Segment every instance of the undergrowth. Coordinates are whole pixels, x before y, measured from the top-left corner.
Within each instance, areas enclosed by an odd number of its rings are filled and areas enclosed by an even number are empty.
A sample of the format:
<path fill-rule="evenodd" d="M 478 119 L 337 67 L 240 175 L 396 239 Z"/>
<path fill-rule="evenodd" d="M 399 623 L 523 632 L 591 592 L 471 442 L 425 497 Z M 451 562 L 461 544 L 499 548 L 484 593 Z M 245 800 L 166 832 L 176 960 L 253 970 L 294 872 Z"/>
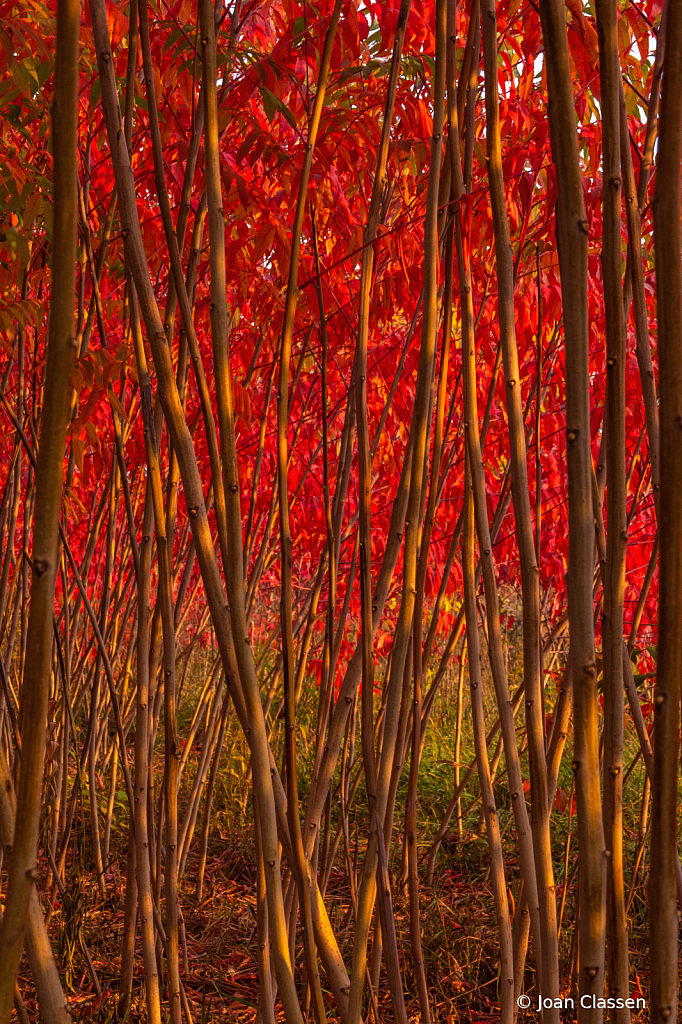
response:
<path fill-rule="evenodd" d="M 227 1021 L 242 1024 L 255 1020 L 258 996 L 253 839 L 248 750 L 234 714 L 228 728 L 214 796 L 207 868 L 201 902 L 196 899 L 197 834 L 179 890 L 186 932 L 181 955 L 182 978 L 195 1024 Z M 498 1019 L 498 953 L 496 919 L 489 879 L 488 854 L 475 774 L 463 795 L 461 827 L 454 816 L 439 852 L 431 886 L 422 870 L 421 906 L 424 962 L 430 989 L 434 1021 L 454 1024 L 461 1021 L 484 1022 Z M 79 880 L 75 890 L 55 895 L 49 929 L 76 1022 L 95 1020 L 103 1024 L 116 1021 L 128 835 L 125 796 L 120 792 L 115 803 L 106 901 L 99 900 L 85 823 L 78 826 L 69 854 L 66 877 Z M 456 711 L 457 659 L 442 684 L 428 732 L 420 772 L 419 805 L 419 850 L 424 861 L 454 787 L 454 740 Z M 566 894 L 560 939 L 562 993 L 571 994 L 577 980 L 575 947 L 577 822 L 571 811 L 571 738 L 570 733 L 557 785 L 561 793 L 552 816 L 555 879 L 559 904 L 563 897 L 566 843 L 570 833 Z M 408 1009 L 414 1021 L 419 1020 L 415 980 L 412 976 L 407 895 L 402 888 L 403 822 L 408 771 L 406 766 L 398 792 L 390 859 L 396 924 Z M 634 994 L 645 991 L 648 966 L 646 907 L 647 862 L 642 863 L 634 884 L 629 916 L 631 987 Z M 352 959 L 353 923 L 342 838 L 326 894 L 329 916 L 347 965 Z M 519 897 L 520 875 L 503 756 L 495 779 L 495 794 L 505 846 L 508 891 L 512 913 Z M 626 780 L 624 825 L 626 880 L 630 881 L 639 842 L 639 820 L 644 770 L 639 762 Z M 315 724 L 305 710 L 314 704 L 303 692 L 299 724 L 299 784 L 304 807 L 313 763 Z M 350 862 L 360 874 L 368 825 L 365 795 L 361 784 L 349 814 Z M 180 721 L 180 736 L 188 725 L 203 681 L 201 664 L 187 680 Z M 137 960 L 133 1001 L 126 1014 L 130 1024 L 146 1020 L 141 962 Z M 462 774 L 474 757 L 466 677 L 461 767 Z M 520 682 L 518 636 L 509 636 L 508 670 L 512 691 Z M 198 760 L 199 736 L 181 783 L 180 812 L 184 810 Z M 376 994 L 381 1022 L 394 1020 L 384 972 Z M 537 998 L 534 951 L 530 942 L 522 991 Z M 490 727 L 497 716 L 488 666 L 484 665 L 486 716 Z M 25 959 L 20 982 L 29 1014 L 35 1010 L 35 1000 Z M 630 725 L 626 734 L 626 767 L 637 755 L 637 740 Z M 281 739 L 274 701 L 273 753 L 281 762 Z M 83 951 L 88 950 L 102 991 L 98 996 Z M 52 880 L 46 867 L 41 888 L 45 910 Z M 160 724 L 156 765 L 161 764 L 163 728 Z M 334 836 L 341 825 L 334 813 L 330 822 Z M 83 807 L 88 807 L 87 780 L 83 779 Z M 302 952 L 299 942 L 296 967 L 301 976 Z M 328 993 L 330 1024 L 334 1022 L 332 998 Z M 155 780 L 157 795 L 163 783 L 160 774 Z M 360 757 L 358 725 L 355 756 Z M 547 687 L 548 713 L 553 697 Z"/>

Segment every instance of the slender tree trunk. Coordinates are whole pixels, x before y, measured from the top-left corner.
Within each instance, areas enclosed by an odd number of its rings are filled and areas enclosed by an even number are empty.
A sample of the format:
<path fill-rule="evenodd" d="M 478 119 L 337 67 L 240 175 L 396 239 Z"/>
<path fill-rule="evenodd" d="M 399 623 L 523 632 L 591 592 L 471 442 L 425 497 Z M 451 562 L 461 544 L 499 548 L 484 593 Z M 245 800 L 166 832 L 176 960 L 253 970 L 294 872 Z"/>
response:
<path fill-rule="evenodd" d="M 564 3 L 559 0 L 539 0 L 548 81 L 550 137 L 558 188 L 556 219 L 564 321 L 566 382 L 566 449 L 567 453 L 569 542 L 567 588 L 570 635 L 569 661 L 573 672 L 575 742 L 573 767 L 577 795 L 580 868 L 580 996 L 602 998 L 604 982 L 605 905 L 605 862 L 599 772 L 597 689 L 597 671 L 594 642 L 593 609 L 594 520 L 592 510 L 592 476 L 587 281 L 588 229 L 584 201 Z M 580 1024 L 600 1024 L 603 1014 L 599 1008 L 579 1006 Z"/>
<path fill-rule="evenodd" d="M 149 841 L 148 797 L 149 783 L 150 688 L 149 684 L 150 610 L 150 580 L 152 557 L 153 500 L 151 478 L 148 476 L 140 550 L 138 590 L 137 683 L 135 733 L 135 818 L 136 874 L 147 1015 L 151 1024 L 160 1024 L 161 1018 L 158 971 L 155 948 L 152 886 Z M 130 299 L 131 322 L 141 390 L 145 438 L 153 429 L 151 385 L 146 370 L 146 363 L 135 294 Z"/>
<path fill-rule="evenodd" d="M 30 895 L 25 941 L 28 960 L 36 990 L 40 1015 L 45 1024 L 71 1024 L 72 1019 L 61 984 L 36 889 Z M 9 852 L 12 847 L 16 814 L 16 799 L 9 769 L 3 753 L 0 748 L 0 850 Z"/>
<path fill-rule="evenodd" d="M 648 440 L 652 490 L 657 510 L 660 491 L 660 464 L 659 415 L 656 386 L 650 342 L 644 275 L 642 241 L 642 219 L 633 167 L 626 107 L 619 62 L 618 69 L 620 89 L 620 157 L 628 234 L 628 261 L 626 265 L 625 286 L 632 290 L 637 348 L 637 357 L 644 404 Z M 629 302 L 626 295 L 624 301 L 625 328 L 627 324 Z M 640 166 L 640 176 L 643 170 L 643 162 Z"/>
<path fill-rule="evenodd" d="M 369 637 L 370 609 L 373 629 L 375 602 L 370 604 L 371 590 L 366 577 L 363 589 L 363 679 L 362 746 L 366 782 L 369 797 L 371 829 L 358 901 L 349 1008 L 349 1023 L 356 1024 L 360 1019 L 367 958 L 367 940 L 374 905 L 379 848 L 375 822 L 384 820 L 388 798 L 400 709 L 404 666 L 409 646 L 415 605 L 418 541 L 422 514 L 425 456 L 428 446 L 432 385 L 438 326 L 437 290 L 439 254 L 438 249 L 438 194 L 442 157 L 445 90 L 445 53 L 446 3 L 438 1 L 436 15 L 438 50 L 433 88 L 434 113 L 424 238 L 424 304 L 421 341 L 411 437 L 411 460 L 407 506 L 401 604 L 392 651 L 388 684 L 386 718 L 380 761 L 377 771 L 375 757 L 373 694 L 373 659 Z M 417 925 L 411 928 L 411 943 L 420 996 L 422 1019 L 428 1020 L 428 1002 Z M 369 520 L 369 495 L 365 485 L 362 505 L 366 532 Z M 393 993 L 395 1014 L 403 1018 L 402 991 Z M 363 385 L 363 364 L 359 359 L 356 366 L 359 395 Z M 393 54 L 394 63 L 402 48 L 402 36 L 396 36 Z M 389 130 L 392 114 L 387 102 L 383 131 Z M 389 923 L 382 920 L 382 933 L 387 940 L 391 933 Z M 387 908 L 382 900 L 378 906 L 382 915 Z M 399 21 L 399 27 L 404 33 L 405 24 Z M 358 410 L 359 436 L 361 428 Z M 411 909 L 414 914 L 414 898 Z"/>
<path fill-rule="evenodd" d="M 484 471 L 481 452 L 476 389 L 476 358 L 471 267 L 465 230 L 466 222 L 459 204 L 456 209 L 456 238 L 462 323 L 462 344 L 465 435 L 470 461 L 476 523 L 485 593 L 491 667 L 495 688 L 507 763 L 510 793 L 517 831 L 521 864 L 531 919 L 531 930 L 537 946 L 541 943 L 540 916 L 531 830 L 526 805 L 513 714 L 504 662 L 499 615 L 499 606 L 487 504 Z M 463 196 L 464 180 L 461 167 L 455 159 L 456 195 Z"/>
<path fill-rule="evenodd" d="M 654 228 L 659 349 L 661 477 L 659 530 L 660 544 L 658 648 L 656 684 L 654 692 L 654 750 L 652 792 L 652 831 L 649 900 L 650 909 L 651 1021 L 655 1024 L 676 1024 L 678 995 L 678 922 L 675 879 L 676 866 L 680 700 L 682 670 L 682 511 L 679 492 L 682 480 L 682 445 L 679 438 L 682 419 L 682 249 L 680 178 L 682 162 L 682 1 L 668 0 L 666 50 L 664 61 L 654 205 Z"/>
<path fill-rule="evenodd" d="M 32 654 L 25 662 L 22 689 L 22 758 L 17 797 L 16 823 L 4 916 L 0 928 L 0 1023 L 9 1024 L 28 915 L 37 873 L 36 863 L 51 669 L 55 583 L 59 565 L 59 522 L 66 437 L 70 409 L 71 375 L 76 349 L 73 299 L 76 285 L 77 204 L 78 52 L 80 13 L 78 0 L 58 0 L 53 105 L 53 221 L 50 313 L 45 378 L 49 386 L 45 389 L 36 469 L 31 598 L 26 647 Z"/>
<path fill-rule="evenodd" d="M 258 941 L 259 997 L 259 1011 L 263 1024 L 275 1024 L 274 1001 L 275 992 L 271 968 L 267 902 L 265 888 L 266 883 L 260 832 L 258 812 L 254 807 L 254 830 L 257 876 L 257 900 L 256 904 Z"/>
<path fill-rule="evenodd" d="M 208 845 L 214 791 L 223 749 L 225 734 L 229 719 L 229 693 L 226 693 L 221 713 L 218 739 L 215 746 L 209 779 L 206 792 L 201 840 L 201 845 L 197 876 L 196 892 L 198 901 L 202 900 L 203 882 L 207 859 Z"/>
<path fill-rule="evenodd" d="M 500 949 L 500 969 L 499 988 L 501 1015 L 501 1024 L 511 1024 L 514 1017 L 514 961 L 511 923 L 507 896 L 501 835 L 488 759 L 483 701 L 475 574 L 475 527 L 473 487 L 467 449 L 464 494 L 465 512 L 463 538 L 462 563 L 471 703 L 477 766 L 490 855 L 490 877 L 496 911 Z"/>
<path fill-rule="evenodd" d="M 481 9 L 485 73 L 487 164 L 494 229 L 500 335 L 505 377 L 505 391 L 509 428 L 513 506 L 521 573 L 523 616 L 523 654 L 526 718 L 530 772 L 533 846 L 540 914 L 541 942 L 538 950 L 540 985 L 543 996 L 556 1000 L 559 995 L 559 968 L 555 892 L 549 822 L 540 640 L 540 607 L 539 574 L 532 525 L 527 470 L 527 457 L 520 374 L 514 320 L 514 269 L 503 176 L 499 110 L 496 11 L 495 0 L 482 0 Z M 543 1012 L 544 1024 L 559 1024 L 559 1008 L 551 1007 Z M 537 394 L 540 402 L 541 386 L 537 381 Z"/>
<path fill-rule="evenodd" d="M 117 1011 L 119 1019 L 126 1017 L 131 1003 L 134 979 L 135 957 L 135 945 L 137 926 L 138 892 L 136 870 L 136 857 L 135 834 L 131 824 L 129 829 L 128 848 L 126 872 L 125 905 L 123 935 L 121 951 L 121 962 L 119 995 Z"/>
<path fill-rule="evenodd" d="M 602 570 L 604 586 L 604 609 L 602 617 L 602 643 L 604 674 L 604 831 L 607 854 L 607 941 L 609 994 L 624 1001 L 628 996 L 628 938 L 623 869 L 623 754 L 624 732 L 623 621 L 627 528 L 625 446 L 625 373 L 626 353 L 621 262 L 620 94 L 622 81 L 619 62 L 616 0 L 597 0 L 596 9 L 599 41 L 603 155 L 602 186 L 603 230 L 602 271 L 605 303 L 607 387 L 605 411 L 607 482 L 607 534 L 606 563 Z M 615 1009 L 611 1019 L 619 1024 L 630 1024 L 629 1008 Z"/>
<path fill-rule="evenodd" d="M 318 76 L 317 90 L 308 130 L 307 144 L 292 233 L 292 245 L 280 351 L 278 409 L 278 477 L 281 547 L 281 591 L 280 610 L 283 656 L 285 715 L 285 741 L 287 776 L 287 809 L 294 856 L 294 869 L 301 910 L 301 919 L 307 976 L 316 1022 L 320 1024 L 326 1017 L 315 952 L 309 879 L 301 831 L 297 776 L 296 739 L 296 682 L 294 665 L 292 606 L 292 546 L 289 522 L 288 463 L 287 429 L 289 404 L 289 371 L 297 293 L 301 238 L 306 205 L 308 183 L 322 111 L 334 40 L 341 12 L 341 1 L 336 0 L 326 38 Z"/>

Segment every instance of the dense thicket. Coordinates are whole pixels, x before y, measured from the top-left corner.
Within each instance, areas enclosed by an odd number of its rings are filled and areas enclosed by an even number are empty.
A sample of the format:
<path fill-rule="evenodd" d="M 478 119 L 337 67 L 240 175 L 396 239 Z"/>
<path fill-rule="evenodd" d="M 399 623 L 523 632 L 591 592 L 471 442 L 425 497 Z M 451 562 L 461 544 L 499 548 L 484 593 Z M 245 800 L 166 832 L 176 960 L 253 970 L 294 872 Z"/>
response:
<path fill-rule="evenodd" d="M 207 0 L 7 2 L 0 7 L 0 539 L 0 849 L 4 914 L 0 930 L 0 1018 L 66 1023 L 89 992 L 91 1015 L 178 1022 L 213 1013 L 262 1022 L 452 1020 L 477 1011 L 513 1024 L 524 991 L 545 996 L 544 1024 L 559 1024 L 559 996 L 572 992 L 580 1021 L 630 1023 L 634 991 L 657 1023 L 677 1020 L 679 858 L 677 832 L 682 583 L 682 311 L 680 173 L 682 154 L 682 3 L 678 0 L 429 0 L 211 3 Z M 257 977 L 250 999 L 206 1007 L 208 971 L 196 962 L 211 857 L 238 848 L 248 883 L 240 900 L 254 918 L 240 949 Z M 482 893 L 489 935 L 481 994 L 458 958 L 456 985 L 434 950 L 434 910 L 468 844 L 485 839 L 485 855 L 460 886 L 458 927 L 475 933 L 469 914 Z"/>

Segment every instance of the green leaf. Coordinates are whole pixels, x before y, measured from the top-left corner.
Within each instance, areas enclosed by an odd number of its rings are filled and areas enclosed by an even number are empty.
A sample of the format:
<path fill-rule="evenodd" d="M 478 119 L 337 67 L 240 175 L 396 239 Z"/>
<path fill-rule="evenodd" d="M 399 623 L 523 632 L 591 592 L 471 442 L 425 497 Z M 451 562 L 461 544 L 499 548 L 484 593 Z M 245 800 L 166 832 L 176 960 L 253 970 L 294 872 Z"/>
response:
<path fill-rule="evenodd" d="M 99 76 L 97 76 L 92 85 L 90 92 L 90 104 L 92 108 L 95 108 L 99 102 L 101 97 L 101 82 Z"/>
<path fill-rule="evenodd" d="M 162 52 L 165 52 L 169 49 L 174 46 L 183 34 L 180 28 L 175 28 L 171 33 L 162 48 Z"/>
<path fill-rule="evenodd" d="M 269 122 L 272 123 L 276 112 L 276 107 L 274 94 L 265 87 L 261 87 L 261 93 L 263 101 L 264 110 Z"/>
<path fill-rule="evenodd" d="M 308 30 L 307 19 L 304 19 L 301 15 L 295 19 L 293 27 L 293 35 L 294 41 L 298 41 Z"/>
<path fill-rule="evenodd" d="M 295 118 L 291 112 L 282 101 L 269 90 L 265 86 L 261 86 L 260 89 L 263 100 L 264 108 L 267 117 L 271 123 L 276 112 L 281 113 L 292 127 L 296 128 L 296 122 Z"/>

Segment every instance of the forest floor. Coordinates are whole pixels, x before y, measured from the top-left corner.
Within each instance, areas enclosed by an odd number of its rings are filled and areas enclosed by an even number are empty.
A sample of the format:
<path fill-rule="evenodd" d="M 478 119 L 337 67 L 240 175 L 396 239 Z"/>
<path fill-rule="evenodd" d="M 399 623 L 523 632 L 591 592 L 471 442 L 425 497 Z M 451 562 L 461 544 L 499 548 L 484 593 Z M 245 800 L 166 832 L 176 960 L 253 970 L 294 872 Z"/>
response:
<path fill-rule="evenodd" d="M 207 867 L 201 901 L 196 896 L 197 838 L 179 888 L 186 935 L 181 950 L 181 974 L 195 1024 L 254 1022 L 258 996 L 256 954 L 255 879 L 246 751 L 234 722 L 226 740 L 214 801 Z M 453 824 L 441 847 L 431 886 L 422 871 L 421 904 L 424 961 L 430 990 L 434 1024 L 482 1023 L 499 1019 L 497 929 L 489 877 L 487 845 L 474 776 L 464 795 L 462 829 Z M 113 1022 L 116 1018 L 124 908 L 127 831 L 117 830 L 115 817 L 105 900 L 100 898 L 91 868 L 86 826 L 74 848 L 85 870 L 68 869 L 67 878 L 82 882 L 56 903 L 49 930 L 76 1023 L 83 1021 Z M 453 789 L 454 702 L 445 687 L 430 726 L 420 774 L 420 854 L 426 854 Z M 566 868 L 568 881 L 560 938 L 562 992 L 568 996 L 575 988 L 576 968 L 573 938 L 577 893 L 575 873 L 576 822 L 565 798 L 552 815 L 558 902 L 561 906 Z M 407 898 L 396 884 L 401 868 L 404 785 L 398 793 L 391 867 L 397 932 L 410 1020 L 420 1020 L 411 960 Z M 648 937 L 646 921 L 646 868 L 643 864 L 633 891 L 630 912 L 631 995 L 646 995 L 648 968 Z M 330 919 L 347 963 L 351 962 L 353 925 L 346 861 L 341 843 L 326 893 Z M 494 787 L 506 848 L 506 869 L 512 910 L 519 893 L 519 871 L 502 758 Z M 626 879 L 630 879 L 636 854 L 643 773 L 637 763 L 626 786 Z M 367 822 L 363 790 L 359 789 L 350 816 L 350 862 L 360 873 Z M 138 955 L 133 1002 L 126 1018 L 132 1024 L 146 1020 L 142 987 L 142 966 Z M 30 1020 L 39 1020 L 25 958 L 20 983 Z M 381 1024 L 394 1020 L 384 972 L 377 996 Z M 523 992 L 537 999 L 532 943 L 527 958 Z M 473 757 L 469 721 L 464 718 L 462 772 Z M 559 784 L 564 794 L 570 792 L 570 753 L 565 752 Z M 83 952 L 81 937 L 90 953 L 102 992 L 98 998 Z M 301 751 L 301 784 L 304 797 L 309 751 L 304 742 Z M 329 1024 L 336 1020 L 329 995 Z M 625 763 L 633 759 L 635 737 Z M 493 699 L 489 693 L 490 717 L 494 718 Z M 566 840 L 570 828 L 571 842 L 566 859 Z M 529 1011 L 527 1019 L 534 1022 L 538 1017 Z M 40 891 L 47 891 L 47 873 Z M 186 779 L 194 773 L 190 762 Z"/>

